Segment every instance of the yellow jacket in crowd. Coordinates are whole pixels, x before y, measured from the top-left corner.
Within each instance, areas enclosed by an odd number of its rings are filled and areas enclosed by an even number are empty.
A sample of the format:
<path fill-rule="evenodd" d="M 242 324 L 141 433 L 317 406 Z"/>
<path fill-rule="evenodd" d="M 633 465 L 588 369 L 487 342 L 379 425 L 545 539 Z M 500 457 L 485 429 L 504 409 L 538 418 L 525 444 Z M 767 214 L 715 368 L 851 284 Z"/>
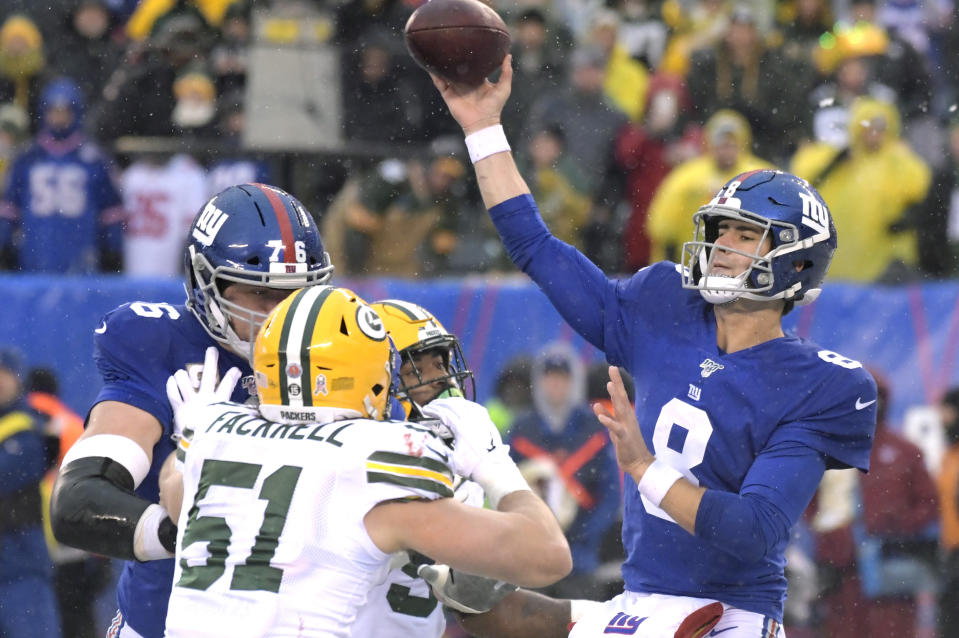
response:
<path fill-rule="evenodd" d="M 750 150 L 751 132 L 747 121 L 735 111 L 721 109 L 706 122 L 705 134 L 707 154 L 680 164 L 667 175 L 658 189 L 650 205 L 647 229 L 651 242 L 652 260 L 657 261 L 668 258 L 680 261 L 683 242 L 693 241 L 694 227 L 692 217 L 699 207 L 709 202 L 723 184 L 736 175 L 751 170 L 770 167 L 771 163 L 752 154 Z M 728 154 L 722 161 L 719 157 L 730 153 L 735 156 L 730 163 Z M 733 143 L 735 147 L 721 148 Z"/>
<path fill-rule="evenodd" d="M 820 142 L 800 149 L 793 158 L 791 171 L 813 183 L 818 189 L 832 212 L 838 236 L 838 247 L 829 271 L 829 278 L 867 282 L 876 280 L 897 260 L 913 266 L 917 259 L 916 233 L 912 230 L 892 232 L 889 227 L 900 221 L 908 208 L 924 200 L 930 186 L 931 170 L 900 138 L 900 118 L 895 106 L 870 98 L 859 98 L 851 105 L 849 118 L 850 146 L 847 151 Z"/>

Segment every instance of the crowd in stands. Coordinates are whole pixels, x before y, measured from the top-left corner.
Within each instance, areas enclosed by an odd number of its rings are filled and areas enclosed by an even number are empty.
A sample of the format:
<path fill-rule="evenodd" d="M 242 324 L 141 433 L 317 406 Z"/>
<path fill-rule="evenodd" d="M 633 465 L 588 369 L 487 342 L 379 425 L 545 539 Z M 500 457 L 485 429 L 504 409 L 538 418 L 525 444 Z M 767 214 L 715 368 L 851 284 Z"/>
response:
<path fill-rule="evenodd" d="M 339 274 L 420 277 L 513 271 L 478 199 L 462 137 L 431 81 L 406 53 L 402 27 L 420 0 L 7 0 L 0 5 L 0 267 L 9 271 L 63 274 L 118 272 L 138 276 L 179 277 L 182 267 L 182 242 L 192 217 L 208 198 L 233 183 L 272 182 L 298 195 L 317 220 Z M 812 181 L 832 209 L 840 244 L 829 276 L 834 280 L 889 283 L 959 276 L 959 6 L 945 0 L 491 0 L 512 31 L 513 93 L 503 117 L 521 169 L 553 234 L 579 248 L 607 272 L 631 272 L 659 259 L 681 260 L 684 242 L 693 238 L 692 213 L 735 174 L 775 165 Z M 934 633 L 936 598 L 943 627 L 954 627 L 959 575 L 959 394 L 953 390 L 940 404 L 948 447 L 941 459 L 929 459 L 881 423 L 868 477 L 850 473 L 826 480 L 796 539 L 791 568 L 790 635 L 909 635 L 908 626 Z M 609 519 L 609 451 L 589 448 L 599 427 L 569 389 L 585 379 L 574 358 L 547 353 L 505 370 L 491 409 L 519 456 L 527 456 L 576 538 L 577 565 L 594 575 L 607 556 L 608 531 L 581 514 L 599 507 Z M 331 28 L 314 43 L 339 54 L 343 146 L 319 159 L 297 151 L 262 153 L 243 146 L 251 49 L 265 35 L 256 22 L 272 12 L 286 16 L 321 14 Z M 13 356 L 0 356 L 0 381 L 7 380 L 0 416 L 30 414 L 28 425 L 0 431 L 0 460 L 30 454 L 30 464 L 4 466 L 0 499 L 21 498 L 56 462 L 41 450 L 45 420 L 26 408 L 22 373 Z M 28 520 L 0 519 L 0 533 L 37 545 L 42 524 L 31 500 Z M 47 562 L 28 565 L 47 605 L 59 583 Z M 101 566 L 84 554 L 57 565 L 57 579 L 73 567 L 95 581 Z M 883 583 L 876 552 L 900 566 L 899 589 Z M 576 572 L 563 586 L 600 592 L 606 581 Z M 565 454 L 587 447 L 590 463 L 563 471 Z M 132 150 L 119 142 L 130 137 L 176 141 Z M 61 609 L 64 618 L 87 604 Z"/>
<path fill-rule="evenodd" d="M 183 226 L 205 199 L 232 182 L 271 181 L 296 193 L 325 230 L 340 272 L 424 276 L 510 270 L 471 185 L 462 139 L 428 77 L 407 55 L 402 34 L 407 18 L 423 0 L 272 0 L 77 0 L 40 3 L 12 0 L 0 9 L 0 239 L 4 268 L 26 271 L 63 272 L 121 271 L 138 275 L 176 275 Z M 525 176 L 554 232 L 610 271 L 630 272 L 660 258 L 681 259 L 682 245 L 693 233 L 688 216 L 730 177 L 749 168 L 777 166 L 807 178 L 825 194 L 841 238 L 832 279 L 893 282 L 954 276 L 959 238 L 959 92 L 957 11 L 950 0 L 589 0 L 491 0 L 513 32 L 514 92 L 503 118 Z M 290 17 L 321 16 L 312 46 L 334 50 L 338 58 L 342 141 L 320 160 L 295 151 L 261 154 L 243 146 L 252 51 L 256 45 L 289 42 Z M 172 142 L 130 150 L 117 142 L 131 137 Z M 70 255 L 46 256 L 50 245 L 69 246 Z M 153 256 L 148 265 L 126 258 L 132 254 Z"/>

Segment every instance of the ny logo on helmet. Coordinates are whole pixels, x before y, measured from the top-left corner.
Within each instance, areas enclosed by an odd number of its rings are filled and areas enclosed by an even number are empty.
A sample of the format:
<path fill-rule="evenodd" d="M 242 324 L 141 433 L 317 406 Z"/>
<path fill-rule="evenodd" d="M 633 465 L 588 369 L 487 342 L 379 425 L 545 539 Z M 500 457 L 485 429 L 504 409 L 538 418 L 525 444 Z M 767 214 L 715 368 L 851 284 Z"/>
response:
<path fill-rule="evenodd" d="M 210 246 L 217 234 L 229 217 L 228 215 L 214 205 L 212 199 L 204 208 L 197 220 L 191 235 L 199 242 L 205 246 Z"/>
<path fill-rule="evenodd" d="M 829 221 L 828 212 L 824 206 L 815 198 L 807 193 L 799 192 L 798 194 L 803 204 L 803 214 L 802 223 L 816 232 L 818 240 L 820 235 L 825 237 L 829 237 Z"/>

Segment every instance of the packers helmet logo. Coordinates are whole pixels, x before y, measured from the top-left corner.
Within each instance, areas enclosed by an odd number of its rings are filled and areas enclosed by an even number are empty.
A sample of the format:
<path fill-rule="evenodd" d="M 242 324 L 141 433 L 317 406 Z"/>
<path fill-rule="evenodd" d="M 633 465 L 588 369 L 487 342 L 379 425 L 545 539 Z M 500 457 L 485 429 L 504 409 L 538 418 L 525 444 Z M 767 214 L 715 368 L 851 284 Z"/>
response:
<path fill-rule="evenodd" d="M 381 319 L 374 309 L 369 306 L 361 303 L 357 308 L 356 316 L 357 324 L 362 333 L 374 341 L 381 341 L 386 338 L 387 332 Z"/>

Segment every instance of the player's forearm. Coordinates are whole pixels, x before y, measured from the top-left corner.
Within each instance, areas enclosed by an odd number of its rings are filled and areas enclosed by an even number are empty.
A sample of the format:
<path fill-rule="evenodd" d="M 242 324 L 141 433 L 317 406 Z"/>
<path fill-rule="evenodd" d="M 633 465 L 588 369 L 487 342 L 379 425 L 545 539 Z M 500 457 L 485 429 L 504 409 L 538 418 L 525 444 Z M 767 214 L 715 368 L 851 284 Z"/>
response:
<path fill-rule="evenodd" d="M 503 580 L 527 587 L 542 587 L 553 583 L 566 576 L 572 570 L 572 561 L 568 543 L 553 514 L 543 501 L 527 489 L 505 495 L 499 503 L 498 510 L 510 515 L 499 530 L 502 541 L 494 540 L 495 545 L 504 546 L 508 543 L 511 550 L 505 561 L 515 572 L 511 574 L 503 573 Z"/>
<path fill-rule="evenodd" d="M 674 521 L 691 534 L 695 534 L 696 520 L 702 499 L 706 489 L 702 487 L 694 485 L 686 479 L 679 479 L 668 491 L 660 504 L 661 509 L 667 512 Z"/>
<path fill-rule="evenodd" d="M 485 205 L 488 210 L 497 204 L 517 196 L 530 193 L 530 189 L 521 175 L 511 153 L 505 152 L 496 153 L 478 161 L 474 166 L 477 182 Z"/>
<path fill-rule="evenodd" d="M 565 638 L 569 635 L 570 613 L 570 601 L 553 599 L 531 591 L 521 589 L 508 595 L 489 612 L 482 614 L 457 614 L 460 623 L 466 631 L 477 638 L 526 638 L 533 635 L 539 638 Z"/>

